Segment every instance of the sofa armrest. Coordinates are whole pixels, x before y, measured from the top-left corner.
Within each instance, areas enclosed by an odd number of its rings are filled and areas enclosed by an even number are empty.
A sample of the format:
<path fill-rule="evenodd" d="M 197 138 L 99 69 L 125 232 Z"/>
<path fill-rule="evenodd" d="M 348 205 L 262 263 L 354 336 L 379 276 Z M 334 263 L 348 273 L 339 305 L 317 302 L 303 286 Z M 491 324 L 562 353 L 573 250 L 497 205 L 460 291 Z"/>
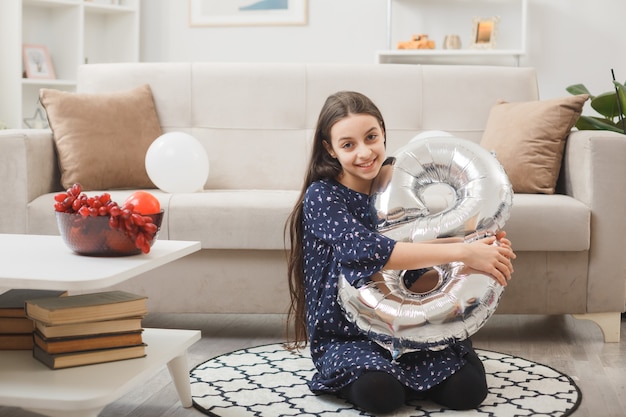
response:
<path fill-rule="evenodd" d="M 14 129 L 10 130 L 0 130 L 0 181 L 0 194 L 2 198 L 2 204 L 0 204 L 0 233 L 28 233 L 27 208 L 30 201 L 43 194 L 61 190 L 60 177 L 52 134 L 48 129 Z"/>
<path fill-rule="evenodd" d="M 559 187 L 567 194 L 586 204 L 591 210 L 591 235 L 589 257 L 587 309 L 589 313 L 612 311 L 624 311 L 626 307 L 626 258 L 623 252 L 626 245 L 626 221 L 625 217 L 626 197 L 626 165 L 623 161 L 626 150 L 626 136 L 608 131 L 573 131 L 568 138 L 565 151 Z"/>

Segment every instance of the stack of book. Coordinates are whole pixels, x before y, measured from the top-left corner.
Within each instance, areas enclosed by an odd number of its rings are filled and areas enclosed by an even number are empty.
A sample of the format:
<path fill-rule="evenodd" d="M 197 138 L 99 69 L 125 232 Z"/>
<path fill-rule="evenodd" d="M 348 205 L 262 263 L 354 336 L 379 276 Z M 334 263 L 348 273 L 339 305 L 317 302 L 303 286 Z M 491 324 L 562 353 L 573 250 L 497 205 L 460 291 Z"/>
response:
<path fill-rule="evenodd" d="M 33 338 L 34 322 L 30 319 L 26 317 L 25 308 L 25 300 L 46 297 L 57 297 L 67 295 L 66 291 L 33 290 L 31 289 L 12 289 L 0 294 L 0 350 L 29 350 L 33 348 Z"/>
<path fill-rule="evenodd" d="M 136 358 L 145 356 L 145 345 L 142 339 L 142 320 L 147 312 L 146 297 L 122 291 L 109 291 L 56 298 L 39 298 L 26 301 L 26 315 L 35 323 L 33 353 L 34 357 L 52 369 L 57 369 Z"/>

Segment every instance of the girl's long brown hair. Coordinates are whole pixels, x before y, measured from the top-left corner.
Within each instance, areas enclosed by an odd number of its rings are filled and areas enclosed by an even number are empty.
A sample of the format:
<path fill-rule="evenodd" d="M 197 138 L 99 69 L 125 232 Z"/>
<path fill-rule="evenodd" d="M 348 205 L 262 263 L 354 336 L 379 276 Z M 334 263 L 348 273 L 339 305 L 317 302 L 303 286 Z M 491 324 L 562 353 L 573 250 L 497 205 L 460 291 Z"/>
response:
<path fill-rule="evenodd" d="M 308 168 L 301 191 L 296 204 L 288 217 L 285 227 L 285 233 L 289 233 L 290 249 L 288 253 L 288 274 L 289 290 L 291 299 L 288 313 L 287 328 L 287 348 L 291 350 L 299 349 L 307 345 L 308 339 L 304 285 L 303 244 L 303 200 L 307 189 L 314 182 L 323 179 L 337 178 L 343 169 L 338 161 L 331 156 L 324 146 L 324 142 L 331 144 L 330 132 L 333 125 L 340 120 L 352 114 L 366 114 L 374 116 L 379 122 L 384 135 L 386 131 L 382 114 L 373 102 L 361 93 L 349 91 L 341 91 L 328 97 L 320 113 L 315 131 L 311 156 Z M 293 324 L 293 336 L 290 329 Z"/>

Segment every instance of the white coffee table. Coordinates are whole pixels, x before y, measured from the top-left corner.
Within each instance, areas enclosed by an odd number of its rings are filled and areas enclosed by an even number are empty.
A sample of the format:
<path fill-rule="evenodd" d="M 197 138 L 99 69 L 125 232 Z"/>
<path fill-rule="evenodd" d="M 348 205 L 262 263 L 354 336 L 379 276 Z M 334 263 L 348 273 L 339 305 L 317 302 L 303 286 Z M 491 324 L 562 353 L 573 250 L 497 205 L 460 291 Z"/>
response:
<path fill-rule="evenodd" d="M 54 417 L 96 417 L 103 408 L 158 372 L 163 366 L 167 365 L 183 406 L 188 408 L 192 405 L 187 357 L 187 349 L 200 338 L 200 332 L 196 330 L 144 329 L 143 338 L 147 345 L 147 357 L 66 369 L 52 370 L 33 358 L 30 351 L 0 351 L 0 405 L 19 407 Z M 200 249 L 200 242 L 168 241 L 156 241 L 149 254 L 126 257 L 102 258 L 79 256 L 69 250 L 59 236 L 0 234 L 0 252 L 3 258 L 0 264 L 0 287 L 17 288 L 80 290 L 92 290 L 110 286 L 185 256 Z"/>

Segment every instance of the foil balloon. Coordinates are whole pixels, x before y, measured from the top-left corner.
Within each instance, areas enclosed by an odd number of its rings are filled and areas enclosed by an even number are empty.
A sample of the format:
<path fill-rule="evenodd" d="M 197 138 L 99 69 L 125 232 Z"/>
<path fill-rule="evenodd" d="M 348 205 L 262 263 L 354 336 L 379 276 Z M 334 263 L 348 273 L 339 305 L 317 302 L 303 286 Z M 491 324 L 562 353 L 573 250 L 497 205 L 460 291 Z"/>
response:
<path fill-rule="evenodd" d="M 437 135 L 416 138 L 387 159 L 373 185 L 371 195 L 371 211 L 377 230 L 396 241 L 420 242 L 449 237 L 461 238 L 468 242 L 494 234 L 503 227 L 509 216 L 513 200 L 513 192 L 509 179 L 495 156 L 474 142 L 450 136 Z M 413 271 L 385 270 L 375 275 L 365 285 L 355 288 L 341 275 L 339 284 L 339 301 L 347 318 L 372 339 L 390 351 L 394 360 L 407 352 L 418 350 L 438 350 L 469 337 L 481 328 L 494 312 L 504 288 L 491 276 L 471 270 L 459 262 L 434 267 L 426 273 L 437 275 L 437 285 L 423 293 L 412 292 L 405 283 L 405 276 Z"/>

